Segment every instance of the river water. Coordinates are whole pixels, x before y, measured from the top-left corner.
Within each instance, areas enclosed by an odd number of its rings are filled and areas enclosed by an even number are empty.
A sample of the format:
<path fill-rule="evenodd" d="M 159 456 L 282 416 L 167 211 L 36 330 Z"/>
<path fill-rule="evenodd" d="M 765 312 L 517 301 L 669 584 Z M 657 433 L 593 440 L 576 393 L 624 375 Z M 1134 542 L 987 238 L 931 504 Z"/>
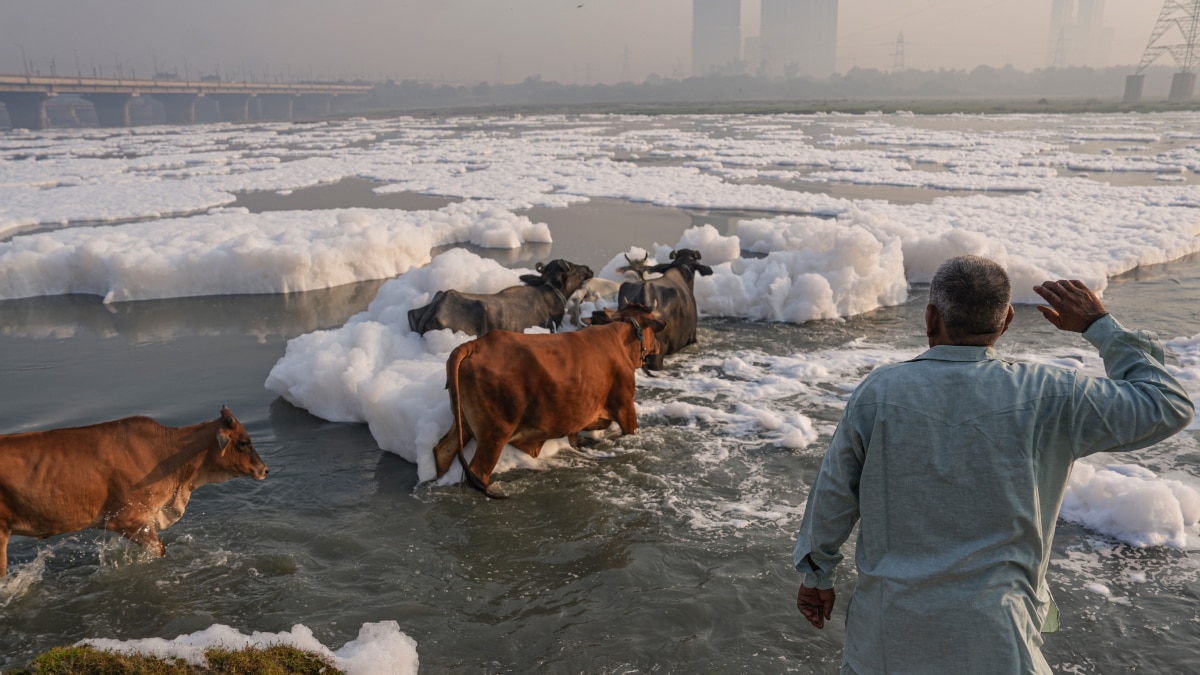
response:
<path fill-rule="evenodd" d="M 915 283 L 905 303 L 841 319 L 794 323 L 702 318 L 698 346 L 671 360 L 659 378 L 639 378 L 640 433 L 555 458 L 549 470 L 512 470 L 495 476 L 506 501 L 488 501 L 467 488 L 419 485 L 416 466 L 380 448 L 365 424 L 325 422 L 268 391 L 263 383 L 293 337 L 338 327 L 369 305 L 381 280 L 304 293 L 217 296 L 105 304 L 96 296 L 51 296 L 0 302 L 0 429 L 8 432 L 71 426 L 140 413 L 177 426 L 211 419 L 227 404 L 243 423 L 272 472 L 262 483 L 241 479 L 198 489 L 183 519 L 162 534 L 168 556 L 153 560 L 113 534 L 92 531 L 39 540 L 17 537 L 10 543 L 10 578 L 0 583 L 0 669 L 18 667 L 49 647 L 88 638 L 171 638 L 223 623 L 244 631 L 282 631 L 303 623 L 327 646 L 341 646 L 367 622 L 393 620 L 416 641 L 422 672 L 561 673 L 738 672 L 831 673 L 840 664 L 841 620 L 855 580 L 851 564 L 839 572 L 839 606 L 824 632 L 811 629 L 794 608 L 797 577 L 789 561 L 805 498 L 846 392 L 826 377 L 816 392 L 774 393 L 777 405 L 799 409 L 822 431 L 818 441 L 798 451 L 715 416 L 674 414 L 676 403 L 736 412 L 749 372 L 802 380 L 806 365 L 855 350 L 857 378 L 874 363 L 902 358 L 922 350 L 925 291 Z M 1062 630 L 1048 638 L 1043 652 L 1057 673 L 1186 672 L 1200 662 L 1200 550 L 1176 547 L 1133 547 L 1075 522 L 1060 521 L 1049 580 L 1062 614 Z M 628 246 L 675 242 L 687 227 L 706 222 L 724 229 L 754 213 L 715 212 L 597 199 L 584 205 L 527 211 L 533 221 L 549 223 L 555 242 L 506 251 L 471 249 L 514 267 L 561 256 L 599 267 Z M 1112 277 L 1103 299 L 1125 325 L 1156 331 L 1164 339 L 1200 334 L 1200 258 L 1191 256 Z M 1077 358 L 1087 344 L 1052 329 L 1031 306 L 1021 305 L 1001 351 Z M 1142 454 L 1139 463 L 1198 486 L 1200 455 L 1194 430 Z M 875 198 L 920 203 L 927 196 L 892 186 L 846 188 Z M 322 189 L 330 207 L 352 206 L 361 184 Z M 286 199 L 252 199 L 242 202 L 251 211 L 296 208 Z M 384 208 L 437 208 L 395 201 Z M 598 236 L 600 221 L 619 228 Z"/>

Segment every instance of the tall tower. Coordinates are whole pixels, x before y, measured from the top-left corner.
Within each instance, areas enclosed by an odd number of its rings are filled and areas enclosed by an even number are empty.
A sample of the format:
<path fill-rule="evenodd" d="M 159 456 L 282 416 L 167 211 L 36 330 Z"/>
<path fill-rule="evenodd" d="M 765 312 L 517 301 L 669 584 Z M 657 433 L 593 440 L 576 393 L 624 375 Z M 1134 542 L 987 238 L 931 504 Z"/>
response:
<path fill-rule="evenodd" d="M 1047 56 L 1047 65 L 1054 67 L 1061 67 L 1065 65 L 1065 53 L 1069 30 L 1075 16 L 1075 0 L 1053 0 Z"/>
<path fill-rule="evenodd" d="M 692 65 L 692 75 L 697 76 L 720 74 L 735 74 L 740 65 L 741 31 L 741 13 L 740 0 L 693 0 Z"/>
<path fill-rule="evenodd" d="M 773 75 L 826 77 L 834 73 L 836 65 L 838 10 L 838 0 L 761 0 L 761 46 L 766 73 Z"/>
<path fill-rule="evenodd" d="M 1191 100 L 1194 94 L 1197 72 L 1200 62 L 1200 0 L 1165 0 L 1136 73 L 1127 77 L 1124 99 L 1127 103 L 1140 101 L 1144 82 L 1144 71 L 1164 54 L 1169 54 L 1181 70 L 1173 76 L 1168 100 L 1173 102 Z"/>

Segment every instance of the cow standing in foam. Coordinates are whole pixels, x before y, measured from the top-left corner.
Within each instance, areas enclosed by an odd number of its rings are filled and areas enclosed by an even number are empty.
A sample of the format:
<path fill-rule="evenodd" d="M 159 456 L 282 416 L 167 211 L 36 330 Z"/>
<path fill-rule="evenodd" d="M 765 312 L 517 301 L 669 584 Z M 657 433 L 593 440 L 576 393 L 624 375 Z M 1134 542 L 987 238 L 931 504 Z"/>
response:
<path fill-rule="evenodd" d="M 707 276 L 712 274 L 712 268 L 700 263 L 701 255 L 697 250 L 683 248 L 670 253 L 670 262 L 656 265 L 647 270 L 647 274 L 661 273 L 662 277 L 623 283 L 618 294 L 618 309 L 633 304 L 637 304 L 653 308 L 654 316 L 666 323 L 667 327 L 659 337 L 660 351 L 648 358 L 646 367 L 655 370 L 662 370 L 664 357 L 669 354 L 677 353 L 685 347 L 696 342 L 698 317 L 698 312 L 694 294 L 694 279 L 696 273 Z"/>
<path fill-rule="evenodd" d="M 562 324 L 568 297 L 577 291 L 583 283 L 593 276 L 592 270 L 584 265 L 576 265 L 560 258 L 545 264 L 539 263 L 536 267 L 537 275 L 523 275 L 519 278 L 527 285 L 506 288 L 494 294 L 479 294 L 465 293 L 455 290 L 439 291 L 429 304 L 409 311 L 408 316 L 410 328 L 421 335 L 430 330 L 448 329 L 480 337 L 495 329 L 520 332 L 530 327 L 538 326 L 553 330 Z"/>
<path fill-rule="evenodd" d="M 489 497 L 501 498 L 489 490 L 490 475 L 507 443 L 536 458 L 546 440 L 565 437 L 577 448 L 579 431 L 606 429 L 615 421 L 625 435 L 638 430 L 634 405 L 635 372 L 647 355 L 659 349 L 655 335 L 665 327 L 647 308 L 631 306 L 621 311 L 615 322 L 607 323 L 602 313 L 597 316 L 600 325 L 561 334 L 525 334 L 498 330 L 456 347 L 447 361 L 447 381 L 453 418 L 451 427 L 434 448 L 438 477 L 444 475 L 457 455 L 469 482 Z M 462 448 L 474 437 L 477 449 L 468 467 Z"/>
<path fill-rule="evenodd" d="M 204 484 L 221 482 L 245 475 L 261 481 L 269 473 L 242 425 L 225 406 L 217 420 L 179 428 L 165 426 L 147 417 L 131 417 L 83 427 L 0 435 L 0 577 L 7 572 L 7 545 L 12 534 L 42 538 L 92 528 L 115 531 L 161 557 L 166 551 L 157 533 L 180 519 L 195 489 Z"/>

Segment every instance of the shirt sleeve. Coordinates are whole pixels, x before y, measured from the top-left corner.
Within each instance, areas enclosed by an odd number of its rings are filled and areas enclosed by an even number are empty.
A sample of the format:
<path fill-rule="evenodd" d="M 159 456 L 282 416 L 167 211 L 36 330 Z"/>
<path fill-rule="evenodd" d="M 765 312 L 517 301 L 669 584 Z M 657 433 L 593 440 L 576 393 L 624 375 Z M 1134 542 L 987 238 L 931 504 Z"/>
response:
<path fill-rule="evenodd" d="M 1094 322 L 1082 335 L 1097 348 L 1104 362 L 1107 378 L 1081 377 L 1077 379 L 1075 414 L 1072 423 L 1074 454 L 1076 458 L 1099 452 L 1129 451 L 1150 446 L 1186 428 L 1194 416 L 1194 405 L 1183 387 L 1166 369 L 1162 345 L 1153 334 L 1143 331 L 1129 331 L 1109 315 Z"/>
<path fill-rule="evenodd" d="M 832 438 L 810 493 L 793 555 L 794 567 L 804 575 L 803 586 L 825 589 L 832 588 L 834 568 L 842 561 L 841 546 L 849 536 L 859 517 L 859 486 L 865 455 L 863 439 L 854 429 L 855 401 L 853 395 Z"/>

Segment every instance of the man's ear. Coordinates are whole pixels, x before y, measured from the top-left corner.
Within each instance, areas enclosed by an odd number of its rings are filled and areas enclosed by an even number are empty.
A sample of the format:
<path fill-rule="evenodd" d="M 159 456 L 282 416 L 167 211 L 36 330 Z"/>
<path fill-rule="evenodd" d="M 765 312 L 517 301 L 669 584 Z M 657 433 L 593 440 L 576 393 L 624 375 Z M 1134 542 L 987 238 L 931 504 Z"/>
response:
<path fill-rule="evenodd" d="M 1000 335 L 1003 335 L 1008 329 L 1015 317 L 1015 311 L 1012 305 L 1010 303 L 1008 310 L 1002 330 L 1000 331 Z"/>
<path fill-rule="evenodd" d="M 931 304 L 927 304 L 925 315 L 926 331 L 927 337 L 932 337 L 939 332 L 941 319 L 936 307 Z"/>

